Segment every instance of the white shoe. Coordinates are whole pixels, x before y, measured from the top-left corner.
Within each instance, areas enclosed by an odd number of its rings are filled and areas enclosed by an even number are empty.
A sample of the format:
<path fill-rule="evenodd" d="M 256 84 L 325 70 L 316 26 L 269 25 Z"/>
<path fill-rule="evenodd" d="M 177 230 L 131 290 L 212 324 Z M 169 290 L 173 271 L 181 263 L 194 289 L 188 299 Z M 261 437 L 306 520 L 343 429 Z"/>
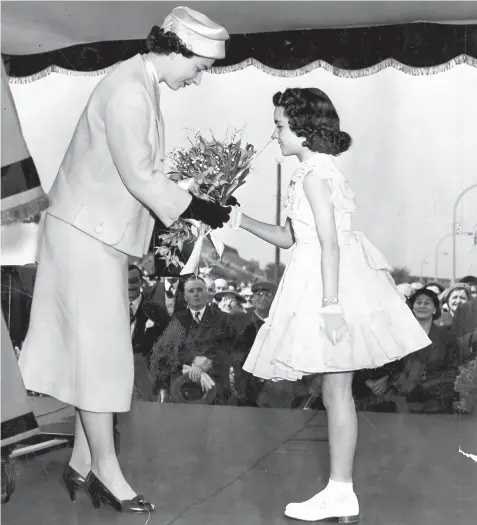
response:
<path fill-rule="evenodd" d="M 354 492 L 344 495 L 336 495 L 324 490 L 305 502 L 288 504 L 285 510 L 285 516 L 299 520 L 312 522 L 332 518 L 336 518 L 340 524 L 350 524 L 359 522 L 359 505 L 358 500 Z"/>

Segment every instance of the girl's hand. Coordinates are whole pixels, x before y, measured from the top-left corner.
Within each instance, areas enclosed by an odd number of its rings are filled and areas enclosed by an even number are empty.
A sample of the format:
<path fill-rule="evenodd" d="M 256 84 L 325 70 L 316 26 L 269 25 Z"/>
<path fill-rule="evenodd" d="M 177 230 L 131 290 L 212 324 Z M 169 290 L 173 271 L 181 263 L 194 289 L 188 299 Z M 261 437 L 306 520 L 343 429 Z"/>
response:
<path fill-rule="evenodd" d="M 325 329 L 329 339 L 333 343 L 331 344 L 336 344 L 342 341 L 348 334 L 348 328 L 345 320 L 343 314 L 339 313 L 326 313 L 326 308 L 323 308 L 322 312 L 325 326 Z"/>

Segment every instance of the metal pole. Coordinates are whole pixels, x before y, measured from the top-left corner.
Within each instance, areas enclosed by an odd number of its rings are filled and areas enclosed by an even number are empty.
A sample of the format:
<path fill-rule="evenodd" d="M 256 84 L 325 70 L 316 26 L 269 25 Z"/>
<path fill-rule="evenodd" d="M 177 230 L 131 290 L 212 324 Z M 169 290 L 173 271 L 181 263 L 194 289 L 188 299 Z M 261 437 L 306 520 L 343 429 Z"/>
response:
<path fill-rule="evenodd" d="M 435 280 L 438 281 L 438 264 L 439 250 L 442 243 L 445 239 L 453 235 L 450 233 L 442 237 L 438 242 L 436 246 L 435 255 Z"/>
<path fill-rule="evenodd" d="M 423 281 L 423 275 L 424 269 L 423 271 L 424 264 L 427 264 L 428 256 L 426 256 L 421 262 L 420 280 L 421 284 Z"/>
<path fill-rule="evenodd" d="M 453 227 L 452 236 L 453 240 L 452 251 L 452 284 L 456 284 L 456 240 L 457 236 L 456 227 L 457 226 L 456 221 L 457 207 L 460 201 L 466 192 L 467 193 L 470 189 L 477 187 L 477 184 L 473 184 L 461 192 L 457 198 L 454 205 L 453 214 L 452 229 Z"/>
<path fill-rule="evenodd" d="M 279 225 L 281 224 L 281 178 L 282 180 L 281 164 L 279 160 L 277 163 L 277 190 L 276 213 L 276 224 Z M 280 261 L 280 248 L 276 246 L 275 251 L 275 282 L 277 285 L 279 281 Z"/>

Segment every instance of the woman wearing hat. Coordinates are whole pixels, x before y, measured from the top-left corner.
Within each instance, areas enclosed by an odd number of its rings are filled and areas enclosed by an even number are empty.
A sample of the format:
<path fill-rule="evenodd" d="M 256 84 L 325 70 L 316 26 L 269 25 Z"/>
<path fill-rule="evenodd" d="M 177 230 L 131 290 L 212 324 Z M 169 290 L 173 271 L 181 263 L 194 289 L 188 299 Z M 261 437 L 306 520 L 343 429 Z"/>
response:
<path fill-rule="evenodd" d="M 431 341 L 430 345 L 404 358 L 404 370 L 393 383 L 397 391 L 405 395 L 408 401 L 417 404 L 413 411 L 422 412 L 451 411 L 454 395 L 454 384 L 457 373 L 458 361 L 458 347 L 457 340 L 449 331 L 438 326 L 434 322 L 440 315 L 440 308 L 438 296 L 431 290 L 423 288 L 416 291 L 408 300 L 408 304 L 417 320 L 428 336 Z"/>
<path fill-rule="evenodd" d="M 55 397 L 76 407 L 75 445 L 63 479 L 73 502 L 79 489 L 87 489 L 97 509 L 103 500 L 118 511 L 151 512 L 155 507 L 133 490 L 125 480 L 114 450 L 112 413 L 130 411 L 134 372 L 128 305 L 128 257 L 142 257 L 148 250 L 156 217 L 167 227 L 180 217 L 197 219 L 217 229 L 228 220 L 230 209 L 198 199 L 169 180 L 164 173 L 164 126 L 160 108 L 160 85 L 164 84 L 173 90 L 199 83 L 204 72 L 225 55 L 226 30 L 199 12 L 179 6 L 166 18 L 162 27 L 153 27 L 147 39 L 148 53 L 136 55 L 110 71 L 94 90 L 81 117 L 49 195 L 51 204 L 46 216 L 39 248 L 39 262 L 29 330 L 19 361 L 26 388 Z"/>
<path fill-rule="evenodd" d="M 228 314 L 234 315 L 238 314 L 245 313 L 243 305 L 246 301 L 244 297 L 234 290 L 227 290 L 218 293 L 214 295 L 214 299 L 215 299 L 218 305 L 219 309 Z"/>
<path fill-rule="evenodd" d="M 440 296 L 440 300 L 441 308 L 446 310 L 444 312 L 436 322 L 437 325 L 444 328 L 450 329 L 456 311 L 460 305 L 467 302 L 472 298 L 470 285 L 463 283 L 457 283 L 446 289 Z"/>

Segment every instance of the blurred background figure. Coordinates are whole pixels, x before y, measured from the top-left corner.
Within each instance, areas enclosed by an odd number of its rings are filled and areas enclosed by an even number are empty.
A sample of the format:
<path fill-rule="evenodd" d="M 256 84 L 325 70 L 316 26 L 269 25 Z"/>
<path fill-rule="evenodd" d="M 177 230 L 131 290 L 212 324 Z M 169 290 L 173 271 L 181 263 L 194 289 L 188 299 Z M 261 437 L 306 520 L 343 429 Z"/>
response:
<path fill-rule="evenodd" d="M 218 305 L 219 309 L 225 313 L 233 315 L 240 314 L 245 314 L 245 309 L 244 311 L 243 305 L 246 301 L 244 297 L 234 290 L 227 290 L 215 294 L 214 298 Z"/>
<path fill-rule="evenodd" d="M 450 329 L 455 313 L 459 306 L 467 302 L 471 299 L 471 288 L 468 284 L 462 283 L 457 283 L 446 289 L 440 296 L 440 302 L 441 310 L 444 310 L 441 316 L 436 322 L 438 326 Z"/>
<path fill-rule="evenodd" d="M 469 275 L 459 280 L 461 281 L 458 282 L 466 284 L 470 287 L 470 291 L 472 298 L 477 298 L 477 277 L 472 275 Z"/>
<path fill-rule="evenodd" d="M 251 287 L 248 287 L 244 285 L 241 289 L 240 291 L 240 295 L 245 299 L 245 301 L 242 306 L 248 313 L 252 308 L 253 310 L 253 305 L 251 301 L 253 294 Z"/>
<path fill-rule="evenodd" d="M 214 280 L 209 276 L 204 276 L 203 279 L 206 285 L 210 300 L 212 300 L 216 292 Z"/>
<path fill-rule="evenodd" d="M 424 288 L 430 289 L 432 291 L 438 296 L 439 296 L 443 293 L 445 289 L 440 283 L 436 282 L 429 282 L 424 285 Z"/>
<path fill-rule="evenodd" d="M 222 278 L 219 278 L 215 280 L 215 292 L 217 293 L 225 291 L 229 289 L 229 285 L 227 281 L 226 280 Z"/>
<path fill-rule="evenodd" d="M 401 297 L 405 300 L 409 298 L 412 294 L 414 291 L 413 287 L 408 283 L 402 283 L 398 285 L 397 286 L 398 292 L 400 293 Z"/>

